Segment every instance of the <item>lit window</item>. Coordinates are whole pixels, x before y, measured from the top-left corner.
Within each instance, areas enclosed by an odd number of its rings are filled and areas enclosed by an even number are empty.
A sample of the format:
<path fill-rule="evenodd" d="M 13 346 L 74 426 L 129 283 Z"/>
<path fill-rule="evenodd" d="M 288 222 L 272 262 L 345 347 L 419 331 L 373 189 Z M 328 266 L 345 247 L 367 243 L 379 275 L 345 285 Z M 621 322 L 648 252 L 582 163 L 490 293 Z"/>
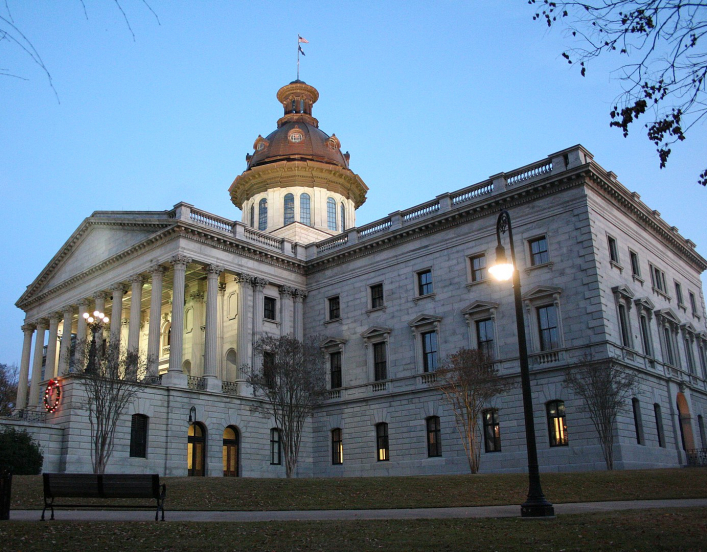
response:
<path fill-rule="evenodd" d="M 276 428 L 272 428 L 270 431 L 270 465 L 281 465 L 281 434 L 280 430 Z"/>
<path fill-rule="evenodd" d="M 340 214 L 341 230 L 343 233 L 346 229 L 346 225 L 345 208 L 343 201 L 340 205 Z"/>
<path fill-rule="evenodd" d="M 489 359 L 493 359 L 494 355 L 494 328 L 492 318 L 485 319 L 476 321 L 477 345 L 478 350 L 484 353 Z"/>
<path fill-rule="evenodd" d="M 662 417 L 660 405 L 656 403 L 654 406 L 654 410 L 656 425 L 657 434 L 659 446 L 664 448 L 665 446 L 664 434 Z"/>
<path fill-rule="evenodd" d="M 335 231 L 337 230 L 336 213 L 336 206 L 334 198 L 329 197 L 327 200 L 327 221 L 328 229 Z"/>
<path fill-rule="evenodd" d="M 477 282 L 482 281 L 486 279 L 486 259 L 485 254 L 480 254 L 470 258 L 471 272 L 471 282 Z"/>
<path fill-rule="evenodd" d="M 342 366 L 341 359 L 342 361 L 341 351 L 330 353 L 330 389 L 339 389 L 342 385 Z"/>
<path fill-rule="evenodd" d="M 262 231 L 267 230 L 267 199 L 264 198 L 259 201 L 259 218 L 258 229 Z"/>
<path fill-rule="evenodd" d="M 371 308 L 373 309 L 380 308 L 384 306 L 383 288 L 383 284 L 378 284 L 370 286 Z"/>
<path fill-rule="evenodd" d="M 338 428 L 331 430 L 332 448 L 332 465 L 339 465 L 343 464 L 343 451 L 342 430 Z"/>
<path fill-rule="evenodd" d="M 630 251 L 630 259 L 631 265 L 632 275 L 640 278 L 640 266 L 638 256 L 634 251 Z"/>
<path fill-rule="evenodd" d="M 436 416 L 428 417 L 426 421 L 427 429 L 427 439 L 428 457 L 438 457 L 442 456 L 441 445 L 441 441 L 440 418 Z"/>
<path fill-rule="evenodd" d="M 130 457 L 146 458 L 147 446 L 148 417 L 141 414 L 136 414 L 132 416 L 131 423 L 130 453 Z"/>
<path fill-rule="evenodd" d="M 640 409 L 640 403 L 637 398 L 633 398 L 632 401 L 635 431 L 637 444 L 641 445 L 644 444 L 642 421 Z"/>
<path fill-rule="evenodd" d="M 304 193 L 300 195 L 300 223 L 310 226 L 311 224 L 310 198 L 309 194 Z"/>
<path fill-rule="evenodd" d="M 388 423 L 380 423 L 376 425 L 376 435 L 377 457 L 377 461 L 389 461 L 389 448 L 388 427 Z"/>
<path fill-rule="evenodd" d="M 339 296 L 335 296 L 327 299 L 328 307 L 328 320 L 335 320 L 339 319 L 341 315 L 340 310 L 340 300 Z"/>
<path fill-rule="evenodd" d="M 266 296 L 264 299 L 264 318 L 267 320 L 276 321 L 276 299 L 271 297 Z"/>
<path fill-rule="evenodd" d="M 239 436 L 238 431 L 234 426 L 229 426 L 224 429 L 223 440 L 222 458 L 223 460 L 223 475 L 226 477 L 238 477 L 238 458 Z"/>
<path fill-rule="evenodd" d="M 618 264 L 619 262 L 617 245 L 616 241 L 613 237 L 609 236 L 608 239 L 608 246 L 610 258 L 611 261 Z"/>
<path fill-rule="evenodd" d="M 437 369 L 438 351 L 437 331 L 432 331 L 430 332 L 421 333 L 424 372 L 432 372 Z"/>
<path fill-rule="evenodd" d="M 291 193 L 289 193 L 284 196 L 284 225 L 292 224 L 295 220 L 294 211 L 294 195 Z"/>
<path fill-rule="evenodd" d="M 535 266 L 548 263 L 549 259 L 548 255 L 547 240 L 545 236 L 529 240 L 531 266 Z"/>
<path fill-rule="evenodd" d="M 568 446 L 568 440 L 564 401 L 552 401 L 547 404 L 547 412 L 550 443 L 550 447 L 563 446 Z"/>
<path fill-rule="evenodd" d="M 554 305 L 548 305 L 537 309 L 540 343 L 540 350 L 547 351 L 559 348 L 558 334 L 557 310 Z"/>
<path fill-rule="evenodd" d="M 433 291 L 432 279 L 432 275 L 431 270 L 426 270 L 417 273 L 418 289 L 418 296 L 430 295 Z"/>
<path fill-rule="evenodd" d="M 374 380 L 378 381 L 387 380 L 387 365 L 386 342 L 373 343 L 374 365 Z"/>
<path fill-rule="evenodd" d="M 500 428 L 498 410 L 495 409 L 484 410 L 482 414 L 485 445 L 485 452 L 497 452 L 501 451 Z"/>

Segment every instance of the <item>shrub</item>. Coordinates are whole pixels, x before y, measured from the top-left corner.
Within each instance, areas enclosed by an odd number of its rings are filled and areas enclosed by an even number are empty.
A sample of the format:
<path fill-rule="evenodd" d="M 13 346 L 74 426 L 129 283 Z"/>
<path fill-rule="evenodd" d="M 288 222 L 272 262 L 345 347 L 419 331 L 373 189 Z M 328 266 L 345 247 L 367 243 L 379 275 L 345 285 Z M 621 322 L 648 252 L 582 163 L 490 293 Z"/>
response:
<path fill-rule="evenodd" d="M 33 440 L 31 435 L 24 430 L 18 430 L 13 427 L 7 427 L 2 431 L 0 431 L 0 466 L 11 468 L 14 475 L 35 475 L 41 473 L 43 461 L 43 454 L 38 443 Z"/>

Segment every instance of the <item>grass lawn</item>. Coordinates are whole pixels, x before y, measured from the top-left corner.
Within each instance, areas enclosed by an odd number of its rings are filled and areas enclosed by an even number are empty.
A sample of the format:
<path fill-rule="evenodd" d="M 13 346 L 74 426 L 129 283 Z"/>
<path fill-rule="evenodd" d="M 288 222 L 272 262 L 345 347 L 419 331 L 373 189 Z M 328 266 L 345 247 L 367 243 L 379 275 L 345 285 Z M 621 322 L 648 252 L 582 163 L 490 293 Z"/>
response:
<path fill-rule="evenodd" d="M 263 479 L 233 478 L 164 478 L 167 485 L 166 510 L 289 510 L 442 507 L 519 504 L 524 501 L 527 490 L 527 474 L 489 474 L 484 475 L 389 477 L 365 478 Z M 639 470 L 604 472 L 555 473 L 542 474 L 543 489 L 549 501 L 556 503 L 653 498 L 707 498 L 707 468 Z M 14 476 L 12 486 L 12 509 L 41 509 L 43 505 L 42 476 Z"/>
<path fill-rule="evenodd" d="M 0 522 L 0 539 L 4 550 L 79 550 L 83 552 L 98 550 L 150 550 L 173 551 L 179 550 L 328 551 L 356 551 L 379 550 L 412 551 L 521 550 L 527 551 L 618 550 L 705 550 L 707 546 L 707 508 L 690 508 L 671 511 L 659 510 L 630 511 L 583 515 L 569 515 L 546 521 L 511 519 L 314 522 L 249 523 L 139 522 L 89 523 L 67 522 Z"/>

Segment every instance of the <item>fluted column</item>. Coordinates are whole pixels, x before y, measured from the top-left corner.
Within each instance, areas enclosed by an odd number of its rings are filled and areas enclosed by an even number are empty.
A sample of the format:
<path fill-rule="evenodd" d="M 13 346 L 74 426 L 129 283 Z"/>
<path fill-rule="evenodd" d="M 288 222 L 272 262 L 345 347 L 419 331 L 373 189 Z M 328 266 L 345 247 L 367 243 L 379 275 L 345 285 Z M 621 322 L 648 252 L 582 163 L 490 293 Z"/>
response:
<path fill-rule="evenodd" d="M 84 366 L 87 337 L 87 323 L 84 314 L 88 312 L 88 301 L 84 299 L 79 301 L 78 306 L 79 308 L 77 322 L 77 337 L 76 346 L 74 354 L 74 366 L 77 368 L 83 368 Z"/>
<path fill-rule="evenodd" d="M 57 354 L 58 328 L 62 315 L 61 313 L 51 313 L 49 320 L 49 334 L 46 357 L 44 379 L 46 380 L 57 377 Z"/>
<path fill-rule="evenodd" d="M 27 393 L 32 337 L 36 328 L 35 324 L 26 324 L 21 327 L 24 334 L 23 346 L 20 367 L 17 396 L 15 403 L 16 410 L 20 410 L 26 408 L 27 404 Z"/>
<path fill-rule="evenodd" d="M 169 262 L 173 265 L 173 291 L 172 304 L 170 358 L 169 359 L 169 371 L 166 378 L 163 377 L 163 384 L 178 387 L 187 387 L 187 377 L 182 371 L 184 320 L 185 278 L 187 265 L 191 262 L 191 259 L 183 255 L 175 255 Z"/>
<path fill-rule="evenodd" d="M 300 290 L 296 290 L 293 296 L 294 302 L 294 314 L 293 318 L 294 334 L 295 338 L 302 341 L 304 337 L 303 332 L 303 302 L 307 295 L 306 291 Z"/>
<path fill-rule="evenodd" d="M 39 387 L 41 383 L 41 376 L 45 335 L 49 322 L 45 319 L 40 319 L 37 323 L 37 328 L 35 340 L 35 345 L 32 369 L 32 376 L 30 388 L 29 407 L 37 407 L 39 400 Z"/>
<path fill-rule="evenodd" d="M 204 268 L 207 274 L 207 287 L 206 306 L 205 329 L 204 366 L 204 376 L 206 379 L 206 390 L 210 391 L 221 392 L 221 382 L 218 377 L 217 368 L 217 345 L 218 299 L 218 279 L 220 274 L 225 269 L 221 266 L 215 265 L 209 265 Z"/>
<path fill-rule="evenodd" d="M 253 298 L 253 354 L 251 360 L 251 365 L 255 367 L 256 363 L 255 344 L 262 334 L 263 329 L 264 309 L 264 288 L 270 283 L 266 279 L 258 277 L 253 279 L 253 289 L 254 293 Z"/>
<path fill-rule="evenodd" d="M 99 311 L 105 314 L 105 302 L 108 296 L 107 292 L 101 291 L 94 294 L 94 311 Z M 95 334 L 96 346 L 97 351 L 102 351 L 103 341 L 104 340 L 103 329 Z"/>
<path fill-rule="evenodd" d="M 131 351 L 138 351 L 139 347 L 139 340 L 141 316 L 142 291 L 144 283 L 144 279 L 142 275 L 138 275 L 130 279 L 131 285 L 131 291 L 130 314 L 128 330 L 128 338 L 127 349 Z"/>
<path fill-rule="evenodd" d="M 237 359 L 237 366 L 240 371 L 241 366 L 251 365 L 252 329 L 252 324 L 251 317 L 252 309 L 251 305 L 252 297 L 252 276 L 244 273 L 241 273 L 235 276 L 235 281 L 238 285 L 238 294 L 237 303 L 238 307 L 237 320 L 237 347 L 236 351 Z"/>
<path fill-rule="evenodd" d="M 224 357 L 223 352 L 224 330 L 224 321 L 225 317 L 224 314 L 225 304 L 224 297 L 225 299 L 226 284 L 221 281 L 218 285 L 218 302 L 217 341 L 217 369 L 219 377 L 222 381 L 224 378 Z"/>
<path fill-rule="evenodd" d="M 122 319 L 123 301 L 123 297 L 127 290 L 126 285 L 119 283 L 112 286 L 111 289 L 113 298 L 112 309 L 112 313 L 110 323 L 110 337 L 112 344 L 118 347 L 120 346 L 120 339 Z"/>
<path fill-rule="evenodd" d="M 282 336 L 293 334 L 293 296 L 295 289 L 288 286 L 280 286 L 279 290 L 280 294 L 280 321 L 281 323 L 280 327 Z"/>
<path fill-rule="evenodd" d="M 151 270 L 152 282 L 151 300 L 150 305 L 147 354 L 148 358 L 148 366 L 149 376 L 154 377 L 158 376 L 160 336 L 160 328 L 162 301 L 163 276 L 166 270 L 162 265 L 154 265 Z"/>
<path fill-rule="evenodd" d="M 71 344 L 73 313 L 73 307 L 69 305 L 63 309 L 63 325 L 59 359 L 59 366 L 58 370 L 60 376 L 69 373 L 70 365 Z"/>

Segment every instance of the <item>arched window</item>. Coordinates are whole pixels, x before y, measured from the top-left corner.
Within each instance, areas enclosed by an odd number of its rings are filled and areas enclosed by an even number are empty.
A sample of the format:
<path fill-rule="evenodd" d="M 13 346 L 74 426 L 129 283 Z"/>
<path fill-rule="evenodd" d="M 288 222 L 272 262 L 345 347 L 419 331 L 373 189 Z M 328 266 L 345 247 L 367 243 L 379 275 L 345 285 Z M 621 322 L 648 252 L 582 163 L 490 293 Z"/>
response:
<path fill-rule="evenodd" d="M 267 199 L 264 198 L 259 201 L 259 218 L 258 229 L 262 231 L 267 230 Z"/>
<path fill-rule="evenodd" d="M 190 425 L 188 432 L 188 450 L 187 452 L 188 476 L 205 476 L 205 428 L 197 422 Z"/>
<path fill-rule="evenodd" d="M 340 205 L 340 216 L 341 230 L 343 233 L 346 229 L 346 225 L 345 208 L 343 201 Z"/>
<path fill-rule="evenodd" d="M 250 207 L 250 227 L 255 227 L 255 205 L 253 202 Z"/>
<path fill-rule="evenodd" d="M 327 223 L 328 229 L 336 231 L 337 230 L 336 215 L 336 207 L 335 200 L 331 197 L 327 199 Z"/>
<path fill-rule="evenodd" d="M 306 225 L 311 226 L 310 198 L 309 194 L 304 193 L 300 195 L 300 222 Z"/>
<path fill-rule="evenodd" d="M 237 360 L 237 356 L 235 351 L 232 349 L 227 352 L 226 358 L 226 372 L 224 375 L 224 379 L 227 381 L 234 381 L 238 379 Z"/>
<path fill-rule="evenodd" d="M 389 461 L 389 448 L 388 425 L 387 423 L 376 424 L 376 435 L 377 457 L 378 461 Z"/>
<path fill-rule="evenodd" d="M 146 458 L 147 446 L 148 417 L 141 414 L 133 414 L 131 422 L 130 457 Z"/>
<path fill-rule="evenodd" d="M 292 224 L 295 220 L 294 213 L 294 197 L 292 193 L 289 193 L 284 196 L 284 225 Z"/>
<path fill-rule="evenodd" d="M 343 464 L 343 447 L 342 432 L 340 428 L 336 428 L 331 431 L 332 447 L 332 465 L 339 465 Z"/>
<path fill-rule="evenodd" d="M 192 375 L 191 374 L 191 364 L 190 360 L 186 359 L 182 364 L 182 372 L 188 376 Z"/>
<path fill-rule="evenodd" d="M 238 429 L 232 425 L 225 428 L 223 435 L 223 475 L 226 477 L 237 477 L 239 470 L 238 462 L 239 434 Z"/>

